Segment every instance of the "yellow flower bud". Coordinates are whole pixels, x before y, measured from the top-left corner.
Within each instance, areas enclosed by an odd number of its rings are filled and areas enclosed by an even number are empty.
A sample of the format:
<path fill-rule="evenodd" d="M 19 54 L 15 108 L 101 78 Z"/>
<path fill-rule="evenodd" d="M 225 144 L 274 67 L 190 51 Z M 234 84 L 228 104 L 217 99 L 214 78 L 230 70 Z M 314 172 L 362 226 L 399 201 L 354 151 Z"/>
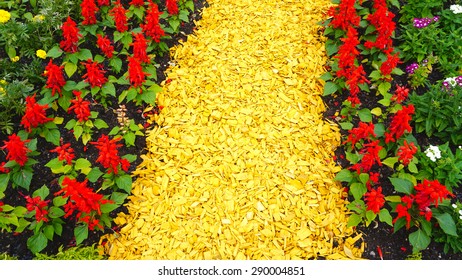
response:
<path fill-rule="evenodd" d="M 16 56 L 10 59 L 12 62 L 15 62 L 19 61 L 20 57 L 19 59 L 19 56 Z"/>
<path fill-rule="evenodd" d="M 0 23 L 5 23 L 9 21 L 11 17 L 11 15 L 8 11 L 1 9 L 0 10 Z"/>
<path fill-rule="evenodd" d="M 46 51 L 45 51 L 41 49 L 40 49 L 36 51 L 36 56 L 42 59 L 44 59 L 48 56 L 47 55 Z"/>

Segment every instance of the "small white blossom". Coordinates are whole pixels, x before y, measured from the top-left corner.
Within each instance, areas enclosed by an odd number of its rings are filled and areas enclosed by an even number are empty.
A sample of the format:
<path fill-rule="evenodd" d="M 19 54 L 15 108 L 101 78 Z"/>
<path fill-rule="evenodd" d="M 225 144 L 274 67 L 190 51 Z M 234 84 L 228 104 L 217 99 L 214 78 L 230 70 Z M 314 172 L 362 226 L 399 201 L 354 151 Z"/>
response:
<path fill-rule="evenodd" d="M 457 207 L 457 205 L 456 204 L 452 204 L 452 207 L 456 209 Z"/>
<path fill-rule="evenodd" d="M 447 78 L 443 81 L 449 84 L 453 87 L 455 87 L 457 84 L 456 77 L 449 77 L 451 78 Z"/>
<path fill-rule="evenodd" d="M 462 6 L 460 5 L 452 5 L 451 4 L 450 9 L 454 14 L 457 14 L 462 13 Z"/>
<path fill-rule="evenodd" d="M 431 159 L 434 163 L 437 159 L 440 159 L 441 157 L 441 151 L 440 151 L 438 146 L 436 146 L 430 145 L 425 151 L 426 156 Z"/>
<path fill-rule="evenodd" d="M 462 216 L 458 217 L 462 220 Z"/>
<path fill-rule="evenodd" d="M 462 215 L 462 210 L 459 210 L 459 214 Z"/>

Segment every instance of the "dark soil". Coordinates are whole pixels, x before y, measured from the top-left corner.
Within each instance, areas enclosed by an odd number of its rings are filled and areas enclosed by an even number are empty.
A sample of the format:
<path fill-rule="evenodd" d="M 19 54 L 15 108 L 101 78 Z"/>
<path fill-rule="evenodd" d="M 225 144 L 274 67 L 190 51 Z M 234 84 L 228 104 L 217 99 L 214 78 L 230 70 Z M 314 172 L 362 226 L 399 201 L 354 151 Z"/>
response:
<path fill-rule="evenodd" d="M 40 162 L 34 166 L 34 173 L 29 193 L 45 185 L 50 189 L 50 194 L 59 190 L 58 180 L 59 176 L 52 174 L 49 168 L 44 165 L 57 155 L 49 151 L 56 147 L 39 137 L 37 146 L 40 156 L 36 159 Z M 21 260 L 33 259 L 33 255 L 27 247 L 26 242 L 33 232 L 26 230 L 20 234 L 0 232 L 0 253 L 6 253 Z M 179 33 L 166 41 L 167 45 L 171 47 L 187 40 L 187 36 L 195 31 L 195 22 L 201 18 L 201 11 L 207 4 L 205 0 L 194 0 L 195 10 L 190 14 L 189 22 L 181 25 Z M 75 246 L 74 232 L 74 222 L 67 220 L 61 236 L 55 236 L 53 241 L 49 241 L 47 248 L 40 253 L 52 255 L 57 253 L 60 247 L 66 249 Z M 92 103 L 92 111 L 98 111 L 98 117 L 106 122 L 110 128 L 97 131 L 98 135 L 94 135 L 91 139 L 97 139 L 100 134 L 107 133 L 114 127 L 118 125 L 114 110 L 118 108 L 118 102 L 114 99 L 108 99 L 112 105 L 107 109 L 96 103 Z M 81 141 L 75 141 L 73 133 L 61 127 L 60 131 L 63 142 L 70 143 L 77 155 L 82 154 L 91 162 L 95 162 L 99 152 L 91 145 L 84 146 Z M 137 136 L 135 146 L 129 147 L 124 146 L 118 149 L 120 157 L 127 154 L 137 155 L 137 160 L 131 164 L 129 172 L 133 171 L 141 162 L 140 156 L 145 152 L 146 143 L 145 137 Z M 147 126 L 145 116 L 143 116 L 144 106 L 137 106 L 132 102 L 126 104 L 127 116 L 138 124 Z M 25 198 L 20 194 L 21 190 L 9 187 L 6 192 L 3 202 L 10 205 L 25 205 Z M 157 69 L 157 81 L 159 85 L 165 78 L 165 72 L 171 60 L 169 52 L 162 56 L 156 56 L 155 64 L 160 65 Z M 90 231 L 87 239 L 83 241 L 82 246 L 89 246 L 98 243 L 102 235 L 119 230 L 114 228 L 103 231 Z M 124 206 L 110 213 L 115 217 L 118 213 L 127 211 Z M 57 113 L 65 118 L 64 124 L 72 117 L 62 111 Z M 16 124 L 15 131 L 19 131 L 20 115 L 12 121 Z M 9 136 L 0 133 L 0 144 Z M 5 154 L 0 152 L 0 162 L 5 161 Z M 96 53 L 100 51 L 90 45 L 86 46 Z M 159 109 L 155 107 L 152 113 L 158 113 Z M 84 177 L 76 179 L 83 181 Z M 159 5 L 160 10 L 164 8 Z"/>

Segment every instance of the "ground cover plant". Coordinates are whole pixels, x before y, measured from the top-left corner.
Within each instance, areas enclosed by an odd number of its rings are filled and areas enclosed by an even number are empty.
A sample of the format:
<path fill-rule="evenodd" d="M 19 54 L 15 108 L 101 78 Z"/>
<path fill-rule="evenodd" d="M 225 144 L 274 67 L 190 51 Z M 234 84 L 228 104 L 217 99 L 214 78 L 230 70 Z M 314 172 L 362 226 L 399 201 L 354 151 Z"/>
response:
<path fill-rule="evenodd" d="M 461 142 L 458 132 L 460 125 L 460 90 L 461 82 L 460 61 L 461 15 L 459 1 L 391 1 L 379 0 L 363 1 L 348 0 L 344 1 L 332 1 L 335 5 L 329 12 L 330 19 L 325 22 L 326 50 L 331 59 L 326 73 L 322 78 L 325 82 L 325 100 L 332 107 L 326 115 L 339 124 L 343 133 L 343 143 L 337 152 L 337 160 L 344 168 L 335 177 L 348 188 L 351 214 L 348 224 L 364 232 L 366 242 L 369 246 L 365 253 L 366 258 L 386 258 L 390 259 L 415 258 L 460 258 L 462 250 L 460 239 L 462 231 L 460 193 Z M 379 237 L 388 234 L 392 235 L 392 242 L 380 242 Z"/>
<path fill-rule="evenodd" d="M 1 70 L 0 105 L 2 113 L 0 127 L 1 152 L 0 157 L 0 207 L 1 251 L 19 258 L 47 258 L 43 253 L 54 254 L 75 245 L 97 244 L 102 234 L 117 231 L 112 225 L 112 218 L 123 209 L 122 205 L 131 190 L 132 178 L 129 174 L 139 162 L 144 146 L 144 130 L 153 125 L 149 117 L 161 110 L 155 104 L 156 93 L 161 90 L 159 83 L 164 79 L 163 72 L 168 65 L 168 50 L 175 43 L 186 38 L 186 32 L 191 33 L 203 2 L 187 0 L 147 1 L 106 1 L 102 0 L 64 1 L 61 6 L 54 1 L 3 1 L 0 5 L 0 58 Z M 94 253 L 88 249 L 88 258 Z"/>

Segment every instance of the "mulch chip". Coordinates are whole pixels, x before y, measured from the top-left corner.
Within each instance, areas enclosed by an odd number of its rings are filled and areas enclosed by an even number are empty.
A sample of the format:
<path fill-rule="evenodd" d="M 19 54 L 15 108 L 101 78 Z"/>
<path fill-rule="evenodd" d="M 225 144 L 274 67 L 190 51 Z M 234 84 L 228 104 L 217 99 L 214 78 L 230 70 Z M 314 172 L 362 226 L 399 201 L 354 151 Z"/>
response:
<path fill-rule="evenodd" d="M 163 92 L 158 94 L 158 104 L 165 107 L 160 114 L 154 116 L 159 126 L 150 131 L 147 138 L 147 152 L 134 174 L 136 178 L 127 206 L 129 214 L 120 214 L 114 222 L 121 227 L 120 232 L 104 236 L 107 241 L 104 248 L 110 259 L 203 259 L 236 260 L 353 259 L 359 258 L 364 250 L 353 245 L 362 237 L 346 226 L 348 217 L 344 189 L 332 179 L 341 168 L 332 160 L 335 148 L 340 144 L 339 127 L 323 119 L 325 108 L 321 98 L 323 84 L 318 78 L 325 72 L 323 66 L 327 59 L 324 46 L 325 38 L 319 36 L 320 28 L 317 23 L 323 19 L 330 4 L 329 0 L 207 0 L 210 6 L 205 8 L 197 30 L 182 45 L 172 49 L 173 65 L 167 72 L 169 83 L 163 85 Z"/>

